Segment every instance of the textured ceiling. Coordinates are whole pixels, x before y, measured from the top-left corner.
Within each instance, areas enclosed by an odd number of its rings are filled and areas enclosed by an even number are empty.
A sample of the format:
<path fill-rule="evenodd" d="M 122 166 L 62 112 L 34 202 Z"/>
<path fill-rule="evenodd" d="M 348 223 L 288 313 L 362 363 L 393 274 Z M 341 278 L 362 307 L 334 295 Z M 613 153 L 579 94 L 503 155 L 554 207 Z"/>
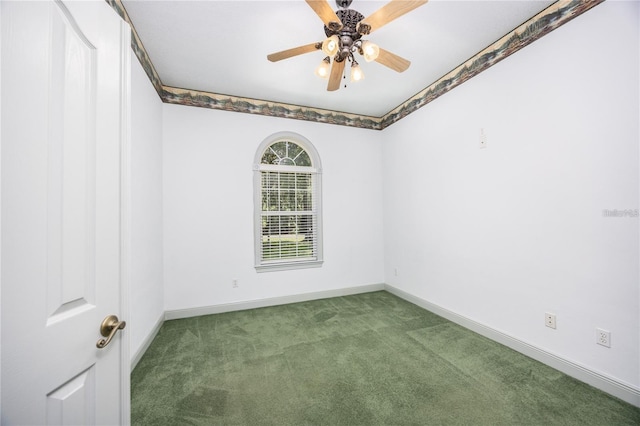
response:
<path fill-rule="evenodd" d="M 547 0 L 486 1 L 482 0 L 465 1 L 433 0 L 365 37 L 386 49 L 411 61 L 411 66 L 403 73 L 397 73 L 377 63 L 359 60 L 366 78 L 356 84 L 345 81 L 347 86 L 335 92 L 326 92 L 327 81 L 314 76 L 314 70 L 324 55 L 318 51 L 273 63 L 265 58 L 269 53 L 324 40 L 323 22 L 303 0 L 280 1 L 262 0 L 247 1 L 123 0 L 123 4 L 138 35 L 163 85 L 206 92 L 350 113 L 366 116 L 381 117 L 553 3 Z M 385 5 L 386 1 L 354 0 L 351 7 L 366 16 Z M 329 3 L 336 10 L 335 1 Z"/>

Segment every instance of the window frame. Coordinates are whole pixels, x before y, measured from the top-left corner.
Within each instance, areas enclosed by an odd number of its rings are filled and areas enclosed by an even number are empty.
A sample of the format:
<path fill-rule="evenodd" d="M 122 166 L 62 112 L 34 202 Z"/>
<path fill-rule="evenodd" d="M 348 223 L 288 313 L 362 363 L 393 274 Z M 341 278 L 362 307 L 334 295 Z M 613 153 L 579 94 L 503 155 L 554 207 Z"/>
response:
<path fill-rule="evenodd" d="M 256 150 L 253 166 L 254 178 L 254 254 L 255 268 L 257 272 L 289 270 L 320 267 L 323 263 L 322 202 L 322 168 L 320 158 L 313 144 L 302 135 L 292 132 L 279 132 L 271 135 L 263 140 Z M 262 260 L 262 188 L 261 173 L 264 172 L 309 173 L 312 179 L 312 197 L 313 213 L 315 217 L 315 230 L 316 255 L 311 259 L 307 258 L 301 259 L 292 258 L 267 261 Z M 260 163 L 265 152 L 273 144 L 285 141 L 289 141 L 301 147 L 308 155 L 311 161 L 311 167 L 279 165 L 268 165 Z"/>

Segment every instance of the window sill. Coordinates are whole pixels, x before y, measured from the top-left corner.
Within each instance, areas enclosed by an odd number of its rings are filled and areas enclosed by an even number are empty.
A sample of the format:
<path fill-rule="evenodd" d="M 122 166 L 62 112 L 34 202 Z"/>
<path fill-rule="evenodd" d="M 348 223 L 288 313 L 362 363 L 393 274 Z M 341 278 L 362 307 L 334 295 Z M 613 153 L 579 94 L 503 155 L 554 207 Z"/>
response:
<path fill-rule="evenodd" d="M 322 266 L 323 262 L 322 260 L 315 260 L 311 261 L 285 262 L 264 264 L 255 266 L 256 271 L 260 273 L 262 272 L 279 271 L 291 270 L 313 268 L 317 268 Z"/>

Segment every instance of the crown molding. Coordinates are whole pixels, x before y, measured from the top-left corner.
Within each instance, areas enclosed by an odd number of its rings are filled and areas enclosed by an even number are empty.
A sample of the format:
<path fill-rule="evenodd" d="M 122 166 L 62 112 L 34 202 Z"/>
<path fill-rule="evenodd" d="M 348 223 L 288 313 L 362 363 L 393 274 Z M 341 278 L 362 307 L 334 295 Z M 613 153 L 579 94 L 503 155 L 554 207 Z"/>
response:
<path fill-rule="evenodd" d="M 290 104 L 166 86 L 162 82 L 149 57 L 121 0 L 105 0 L 130 26 L 132 31 L 131 46 L 148 77 L 162 101 L 167 103 L 276 117 L 287 118 L 375 130 L 382 130 L 414 112 L 463 83 L 599 4 L 605 0 L 559 0 L 468 60 L 386 114 L 380 117 L 375 117 Z"/>

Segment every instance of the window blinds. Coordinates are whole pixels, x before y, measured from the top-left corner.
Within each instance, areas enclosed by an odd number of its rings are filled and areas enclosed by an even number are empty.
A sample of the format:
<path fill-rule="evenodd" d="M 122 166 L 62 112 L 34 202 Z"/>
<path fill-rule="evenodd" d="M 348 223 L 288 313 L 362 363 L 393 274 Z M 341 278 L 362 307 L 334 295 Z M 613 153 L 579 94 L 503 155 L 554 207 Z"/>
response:
<path fill-rule="evenodd" d="M 315 208 L 315 173 L 268 171 L 261 171 L 261 260 L 266 263 L 283 261 L 302 260 L 313 260 L 317 258 L 317 212 Z"/>

